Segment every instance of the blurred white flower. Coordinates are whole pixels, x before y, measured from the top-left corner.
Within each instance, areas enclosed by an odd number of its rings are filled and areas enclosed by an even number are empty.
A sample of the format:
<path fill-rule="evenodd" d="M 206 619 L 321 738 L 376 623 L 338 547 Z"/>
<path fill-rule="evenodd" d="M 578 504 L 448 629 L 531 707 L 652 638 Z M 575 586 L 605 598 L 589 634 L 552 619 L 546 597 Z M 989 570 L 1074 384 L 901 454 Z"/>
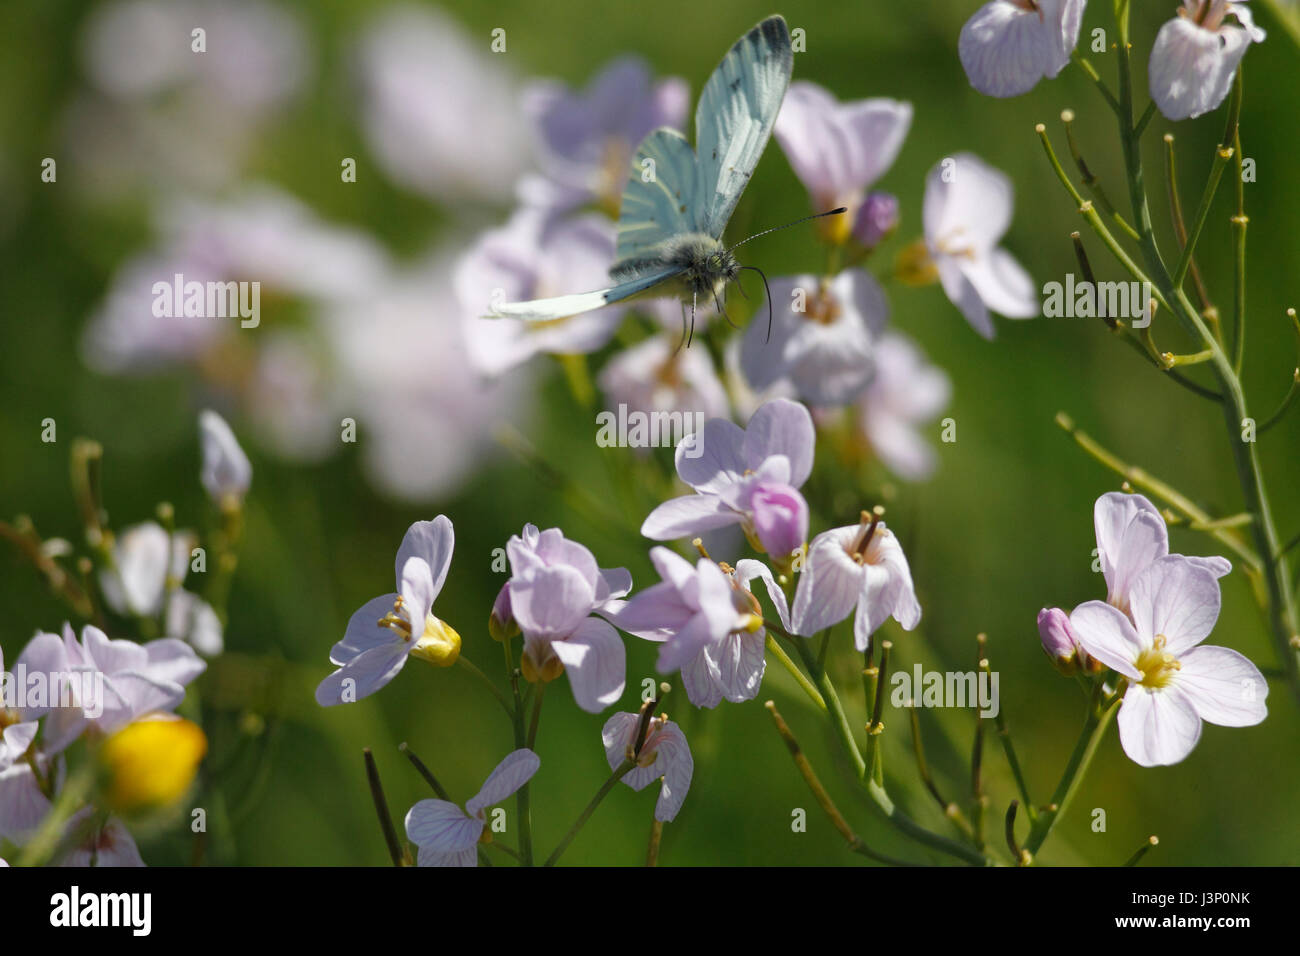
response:
<path fill-rule="evenodd" d="M 210 410 L 203 410 L 199 416 L 199 424 L 202 458 L 201 479 L 205 489 L 213 500 L 219 504 L 232 500 L 241 502 L 248 489 L 252 475 L 251 464 L 230 427 L 220 415 Z"/>
<path fill-rule="evenodd" d="M 525 121 L 519 106 L 520 92 L 504 65 L 506 57 L 489 53 L 489 36 L 470 37 L 459 24 L 437 9 L 402 6 L 384 11 L 361 37 L 357 56 L 363 95 L 360 119 L 370 147 L 387 176 L 404 187 L 439 200 L 506 199 L 520 174 L 527 168 L 529 152 Z"/>
<path fill-rule="evenodd" d="M 123 529 L 112 544 L 113 565 L 101 570 L 99 580 L 105 603 L 117 614 L 153 618 L 161 614 L 165 634 L 186 641 L 206 656 L 218 655 L 223 649 L 223 629 L 219 618 L 206 601 L 181 587 L 189 569 L 192 552 L 198 541 L 192 531 L 180 530 L 170 534 L 156 522 L 146 522 Z"/>
<path fill-rule="evenodd" d="M 739 362 L 751 387 L 765 390 L 780 381 L 789 382 L 797 396 L 815 406 L 842 405 L 852 401 L 868 383 L 874 371 L 874 347 L 888 319 L 889 309 L 882 289 L 870 274 L 860 269 L 849 269 L 830 279 L 809 275 L 775 278 L 769 283 L 774 312 L 770 341 L 766 317 L 761 309 L 752 319 L 744 334 Z"/>
<path fill-rule="evenodd" d="M 523 187 L 523 199 L 545 197 L 554 208 L 567 209 L 595 200 L 616 215 L 634 152 L 646 134 L 661 126 L 683 129 L 688 107 L 688 89 L 685 81 L 674 77 L 655 82 L 647 65 L 637 57 L 621 57 L 609 63 L 580 93 L 555 80 L 534 80 L 524 91 L 524 110 L 533 128 L 547 185 L 531 182 Z"/>
<path fill-rule="evenodd" d="M 251 374 L 245 385 L 242 409 L 258 441 L 289 459 L 302 462 L 320 461 L 338 450 L 340 423 L 344 416 L 342 391 L 332 372 L 334 364 L 328 342 L 308 329 L 272 329 L 262 338 Z"/>
<path fill-rule="evenodd" d="M 700 413 L 705 419 L 728 417 L 727 396 L 706 350 L 680 348 L 677 336 L 659 335 L 646 340 L 611 359 L 600 372 L 597 381 L 606 396 L 606 406 L 613 410 L 624 404 L 629 410 L 647 413 L 662 412 Z M 687 429 L 692 430 L 696 418 L 688 413 L 684 419 Z"/>
<path fill-rule="evenodd" d="M 859 420 L 865 437 L 884 464 L 906 481 L 927 478 L 935 469 L 936 457 L 934 450 L 918 433 L 918 426 L 934 420 L 947 405 L 951 396 L 951 383 L 942 369 L 930 364 L 917 346 L 903 335 L 888 330 L 877 343 L 874 354 L 876 374 L 858 400 Z"/>
<path fill-rule="evenodd" d="M 822 234 L 839 241 L 849 236 L 865 193 L 894 163 L 909 129 L 913 113 L 911 103 L 881 98 L 866 99 L 841 103 L 818 84 L 802 81 L 791 84 L 783 103 L 773 132 L 803 185 L 808 191 L 816 213 L 842 206 L 847 207 L 847 214 L 817 221 Z"/>
<path fill-rule="evenodd" d="M 1011 318 L 1031 318 L 1040 313 L 1037 289 L 1032 279 L 1016 259 L 998 245 L 1011 223 L 1014 189 L 1008 177 L 970 153 L 961 153 L 937 163 L 927 177 L 923 209 L 923 221 L 926 249 L 945 292 L 979 334 L 991 340 L 995 333 L 990 310 Z"/>
<path fill-rule="evenodd" d="M 127 0 L 97 6 L 88 17 L 81 40 L 81 60 L 91 88 L 76 99 L 65 122 L 74 160 L 84 167 L 77 179 L 102 192 L 128 185 L 156 189 L 160 183 L 193 187 L 216 187 L 234 179 L 269 117 L 301 89 L 310 66 L 310 54 L 297 19 L 281 7 L 256 0 Z M 203 28 L 204 52 L 195 52 L 192 30 Z"/>
<path fill-rule="evenodd" d="M 335 386 L 339 410 L 357 420 L 364 465 L 371 480 L 382 491 L 406 500 L 430 500 L 453 492 L 495 448 L 495 428 L 512 420 L 529 383 L 528 376 L 514 375 L 491 382 L 484 381 L 470 360 L 458 305 L 452 293 L 451 261 L 439 252 L 428 265 L 392 277 L 355 301 L 341 301 L 322 314 L 340 386 Z M 338 442 L 338 419 L 333 420 L 333 441 Z"/>
<path fill-rule="evenodd" d="M 145 867 L 144 863 L 134 839 L 123 823 L 115 817 L 107 817 L 102 824 L 94 828 L 82 843 L 69 849 L 55 864 L 62 867 L 76 868 L 101 867 Z M 94 806 L 86 806 L 69 817 L 64 829 L 65 838 L 74 833 L 97 812 Z"/>
<path fill-rule="evenodd" d="M 1175 18 L 1165 23 L 1158 33 L 1151 53 L 1148 72 L 1151 96 L 1163 114 L 1171 120 L 1194 118 L 1217 108 L 1228 95 L 1237 68 L 1250 44 L 1263 41 L 1267 33 L 1254 25 L 1250 9 L 1240 0 L 1183 0 Z"/>
<path fill-rule="evenodd" d="M 562 294 L 576 288 L 600 288 L 609 284 L 608 270 L 615 253 L 614 225 L 602 217 L 590 215 L 560 220 L 542 211 L 526 207 L 518 210 L 505 225 L 485 233 L 459 263 L 454 282 L 471 357 L 480 371 L 494 376 L 520 365 L 538 353 L 589 353 L 604 346 L 613 335 L 626 307 L 612 306 L 549 322 L 529 323 L 512 319 L 484 319 L 495 301 L 519 301 Z"/>
<path fill-rule="evenodd" d="M 251 186 L 227 202 L 214 203 L 192 199 L 176 200 L 159 211 L 159 240 L 153 250 L 135 256 L 120 267 L 105 297 L 83 332 L 82 351 L 86 363 L 96 370 L 109 373 L 135 372 L 178 363 L 198 363 L 213 349 L 230 347 L 237 340 L 251 349 L 254 336 L 234 337 L 240 318 L 156 315 L 154 283 L 172 285 L 179 274 L 185 283 L 238 281 L 259 282 L 261 292 L 276 293 L 315 304 L 358 294 L 375 286 L 388 268 L 383 249 L 365 233 L 321 222 L 305 204 L 273 187 Z M 238 375 L 227 363 L 218 371 L 227 376 Z"/>

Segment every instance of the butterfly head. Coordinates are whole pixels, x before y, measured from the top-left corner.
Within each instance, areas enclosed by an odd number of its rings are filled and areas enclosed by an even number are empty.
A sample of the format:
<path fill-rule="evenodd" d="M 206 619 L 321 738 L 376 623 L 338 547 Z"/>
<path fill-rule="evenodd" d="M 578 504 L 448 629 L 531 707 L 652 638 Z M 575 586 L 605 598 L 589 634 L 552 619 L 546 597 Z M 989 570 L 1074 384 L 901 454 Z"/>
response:
<path fill-rule="evenodd" d="M 710 298 L 738 275 L 741 267 L 735 256 L 716 239 L 702 234 L 683 236 L 676 248 L 670 251 L 667 259 L 683 269 L 682 277 L 687 291 L 702 298 Z"/>

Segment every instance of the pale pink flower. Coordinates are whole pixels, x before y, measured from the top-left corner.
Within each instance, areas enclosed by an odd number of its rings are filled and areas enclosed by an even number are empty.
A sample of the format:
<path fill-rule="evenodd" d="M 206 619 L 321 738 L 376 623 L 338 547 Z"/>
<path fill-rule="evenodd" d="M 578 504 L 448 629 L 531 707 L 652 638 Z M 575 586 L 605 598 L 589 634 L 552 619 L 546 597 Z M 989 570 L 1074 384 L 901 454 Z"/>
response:
<path fill-rule="evenodd" d="M 1256 667 L 1242 655 L 1225 647 L 1199 646 L 1213 628 L 1221 609 L 1217 576 L 1205 565 L 1175 554 L 1156 559 L 1132 581 L 1129 591 L 1129 616 L 1104 601 L 1089 601 L 1074 610 L 1068 623 L 1086 652 L 1129 680 L 1117 720 L 1124 753 L 1141 766 L 1171 765 L 1187 757 L 1200 738 L 1202 720 L 1223 726 L 1258 725 L 1266 716 L 1267 683 Z"/>
<path fill-rule="evenodd" d="M 792 622 L 796 633 L 809 637 L 853 615 L 855 644 L 858 650 L 865 651 L 871 634 L 892 615 L 906 631 L 915 628 L 921 617 L 921 608 L 917 599 L 907 559 L 896 537 L 880 519 L 864 517 L 862 524 L 833 529 L 817 536 L 810 545 L 799 580 L 792 611 Z"/>
<path fill-rule="evenodd" d="M 663 781 L 654 814 L 656 821 L 669 822 L 675 818 L 684 803 L 693 775 L 693 759 L 688 743 L 680 728 L 665 717 L 655 717 L 650 720 L 645 739 L 636 758 L 638 766 L 622 778 L 622 782 L 638 792 L 658 780 Z M 602 729 L 602 739 L 610 769 L 616 769 L 634 750 L 641 719 L 639 714 L 622 712 L 611 716 Z"/>
<path fill-rule="evenodd" d="M 926 246 L 945 293 L 980 335 L 990 340 L 995 336 L 990 311 L 1019 320 L 1036 316 L 1041 311 L 1035 282 L 1012 255 L 998 245 L 1011 223 L 1014 190 L 1009 178 L 970 153 L 961 153 L 936 164 L 927 177 L 923 209 L 923 223 Z"/>
<path fill-rule="evenodd" d="M 465 804 L 464 809 L 448 801 L 437 799 L 426 799 L 418 802 L 409 810 L 405 819 L 405 828 L 408 838 L 418 846 L 417 862 L 419 866 L 477 867 L 477 847 L 484 833 L 486 809 L 509 798 L 529 781 L 539 768 L 540 760 L 530 749 L 518 749 L 507 755 L 489 776 L 478 793 Z"/>
<path fill-rule="evenodd" d="M 963 26 L 959 40 L 959 55 L 971 85 L 980 92 L 995 97 L 1013 97 L 1028 92 L 1043 78 L 1055 78 L 1069 62 L 1078 39 L 1086 0 L 993 0 L 982 6 Z"/>
<path fill-rule="evenodd" d="M 1263 41 L 1267 33 L 1254 25 L 1250 8 L 1236 0 L 1183 0 L 1176 17 L 1162 26 L 1153 45 L 1148 69 L 1150 92 L 1161 112 L 1170 120 L 1194 118 L 1216 109 L 1223 101 L 1231 88 L 1236 71 L 1250 44 Z"/>

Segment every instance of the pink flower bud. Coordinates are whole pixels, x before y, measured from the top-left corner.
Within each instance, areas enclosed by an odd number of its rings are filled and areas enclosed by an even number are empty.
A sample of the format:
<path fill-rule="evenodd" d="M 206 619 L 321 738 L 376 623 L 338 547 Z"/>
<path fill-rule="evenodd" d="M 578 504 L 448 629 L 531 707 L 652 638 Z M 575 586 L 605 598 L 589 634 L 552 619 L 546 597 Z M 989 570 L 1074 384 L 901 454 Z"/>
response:
<path fill-rule="evenodd" d="M 1076 639 L 1071 629 L 1068 615 L 1061 608 L 1044 608 L 1039 612 L 1037 620 L 1043 648 L 1058 669 L 1067 674 L 1073 674 L 1078 670 L 1082 656 Z"/>
<path fill-rule="evenodd" d="M 867 195 L 858 209 L 853 228 L 853 237 L 867 249 L 872 249 L 897 228 L 899 221 L 899 203 L 896 197 L 887 193 L 873 191 Z"/>
<path fill-rule="evenodd" d="M 513 617 L 508 582 L 501 589 L 495 600 L 490 614 L 488 627 L 490 635 L 494 640 L 505 641 L 519 633 L 519 628 Z"/>

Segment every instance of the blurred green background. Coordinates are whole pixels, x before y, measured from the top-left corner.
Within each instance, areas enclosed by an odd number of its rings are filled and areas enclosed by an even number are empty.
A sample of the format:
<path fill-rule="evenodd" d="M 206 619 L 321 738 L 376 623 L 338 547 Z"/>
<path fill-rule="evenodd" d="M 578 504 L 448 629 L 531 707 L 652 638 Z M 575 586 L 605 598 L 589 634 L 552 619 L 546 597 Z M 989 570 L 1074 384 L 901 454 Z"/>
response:
<path fill-rule="evenodd" d="M 586 543 L 603 566 L 627 566 L 640 587 L 656 580 L 636 529 L 645 511 L 626 514 L 627 528 L 609 527 L 522 462 L 501 454 L 455 496 L 419 507 L 378 497 L 363 478 L 354 444 L 321 465 L 287 465 L 247 444 L 256 468 L 226 637 L 228 654 L 201 683 L 215 752 L 233 755 L 207 858 L 232 865 L 386 863 L 362 768 L 361 748 L 373 748 L 396 817 L 429 792 L 395 748 L 406 740 L 462 802 L 514 743 L 498 706 L 465 674 L 412 662 L 389 688 L 353 707 L 320 710 L 310 696 L 353 608 L 390 589 L 393 554 L 408 524 L 444 512 L 455 521 L 458 548 L 438 611 L 464 638 L 464 654 L 497 677 L 502 652 L 486 635 L 487 610 L 504 577 L 490 571 L 491 553 L 528 520 Z M 899 488 L 890 515 L 906 546 L 925 613 L 919 634 L 895 640 L 898 665 L 970 669 L 976 632 L 986 631 L 1006 713 L 1035 798 L 1045 803 L 1083 722 L 1081 695 L 1043 659 L 1034 622 L 1039 607 L 1101 597 L 1102 579 L 1091 572 L 1092 502 L 1118 481 L 1075 447 L 1052 421 L 1059 409 L 1121 456 L 1168 480 L 1217 515 L 1236 513 L 1240 501 L 1220 411 L 1168 382 L 1091 320 L 999 321 L 996 342 L 980 340 L 935 286 L 918 290 L 888 284 L 895 323 L 953 378 L 957 443 L 940 445 L 941 468 L 929 483 Z M 65 107 L 84 82 L 76 50 L 91 3 L 32 0 L 3 5 L 0 33 L 0 517 L 29 514 L 43 534 L 78 539 L 67 474 L 71 438 L 90 435 L 105 445 L 104 500 L 115 527 L 150 518 L 159 499 L 174 501 L 181 526 L 201 526 L 206 504 L 199 483 L 195 415 L 203 403 L 182 373 L 110 378 L 87 371 L 79 357 L 78 336 L 120 262 L 149 242 L 148 207 L 137 199 L 87 206 L 66 181 L 41 183 L 40 160 L 61 150 Z M 984 99 L 967 86 L 955 49 L 973 1 L 784 3 L 780 13 L 807 32 L 808 51 L 796 57 L 794 77 L 819 82 L 843 99 L 885 95 L 913 102 L 916 116 L 899 160 L 879 185 L 901 197 L 904 224 L 874 270 L 918 234 L 924 174 L 944 155 L 970 149 L 1015 180 L 1017 212 L 1005 244 L 1042 284 L 1076 269 L 1069 237 L 1080 221 L 1044 159 L 1033 126 L 1046 121 L 1064 152 L 1058 113 L 1072 107 L 1086 158 L 1115 198 L 1124 194 L 1112 116 L 1077 68 L 1015 100 Z M 1207 728 L 1194 754 L 1178 766 L 1145 770 L 1128 761 L 1111 732 L 1072 808 L 1041 856 L 1051 863 L 1119 864 L 1152 832 L 1162 840 L 1148 864 L 1285 864 L 1299 862 L 1300 712 L 1282 685 L 1271 683 L 1269 720 L 1250 729 Z M 676 693 L 667 710 L 686 730 L 697 762 L 691 796 L 664 836 L 664 865 L 848 864 L 857 862 L 818 812 L 761 705 L 775 698 L 847 817 L 875 849 L 919 859 L 925 856 L 889 829 L 850 785 L 821 722 L 772 661 L 759 700 L 700 712 Z M 347 68 L 349 43 L 383 3 L 361 0 L 283 3 L 304 25 L 315 60 L 307 93 L 259 137 L 247 172 L 307 201 L 324 219 L 372 231 L 398 256 L 414 256 L 437 240 L 447 213 L 373 173 Z M 686 77 L 694 96 L 724 50 L 771 7 L 740 0 L 614 5 L 508 0 L 492 4 L 444 3 L 475 38 L 507 27 L 511 70 L 582 85 L 615 54 L 638 52 L 661 74 Z M 1283 309 L 1299 304 L 1295 118 L 1300 109 L 1296 45 L 1277 29 L 1247 55 L 1242 140 L 1259 173 L 1246 192 L 1250 221 L 1248 401 L 1262 419 L 1289 384 L 1296 351 Z M 598 734 L 605 718 L 580 712 L 563 680 L 547 694 L 532 801 L 538 846 L 549 851 L 608 774 Z M 549 369 L 532 442 L 595 498 L 614 502 L 608 471 L 555 367 Z M 617 788 L 566 854 L 567 864 L 640 864 L 655 796 Z M 10 662 L 35 629 L 54 630 L 67 614 L 32 568 L 8 546 L 0 550 L 0 641 Z M 732 234 L 804 215 L 806 194 L 773 142 L 740 206 Z M 920 717 L 938 784 L 953 799 L 966 795 L 972 713 L 923 711 Z M 1243 576 L 1224 580 L 1224 611 L 1212 638 L 1273 669 L 1276 656 Z M 1295 415 L 1260 440 L 1283 538 L 1300 528 L 1296 453 L 1300 418 Z M 905 715 L 885 713 L 889 785 L 912 815 L 942 833 L 947 825 L 916 781 Z M 1176 128 L 1185 205 L 1193 207 L 1222 129 L 1222 112 Z M 1229 190 L 1220 190 L 1198 260 L 1219 302 L 1230 301 Z M 748 259 L 775 276 L 819 267 L 821 252 L 796 228 L 753 245 Z M 1015 789 L 992 738 L 986 753 L 991 841 Z M 1159 142 L 1170 124 L 1157 116 L 1146 139 L 1154 219 L 1169 236 Z M 191 856 L 189 833 L 181 825 L 140 841 L 148 863 L 185 863 Z M 628 687 L 620 709 L 635 710 L 642 678 L 653 677 L 653 647 L 628 638 Z M 1170 0 L 1134 12 L 1138 63 L 1175 4 Z M 1210 538 L 1174 528 L 1174 551 L 1219 553 Z M 868 486 L 825 520 L 848 524 L 876 491 Z M 858 707 L 855 655 L 838 647 L 846 695 Z M 1122 278 L 1092 237 L 1084 235 L 1100 280 Z M 360 157 L 359 183 L 340 185 L 337 157 Z M 1092 3 L 1084 26 L 1110 29 L 1109 4 Z M 1180 352 L 1188 343 L 1157 318 L 1160 347 Z M 808 809 L 808 833 L 791 833 L 792 808 Z M 40 442 L 41 419 L 57 419 L 59 442 Z M 1106 810 L 1107 832 L 1091 831 L 1091 809 Z M 1091 57 L 1108 79 L 1116 67 L 1111 53 Z"/>

